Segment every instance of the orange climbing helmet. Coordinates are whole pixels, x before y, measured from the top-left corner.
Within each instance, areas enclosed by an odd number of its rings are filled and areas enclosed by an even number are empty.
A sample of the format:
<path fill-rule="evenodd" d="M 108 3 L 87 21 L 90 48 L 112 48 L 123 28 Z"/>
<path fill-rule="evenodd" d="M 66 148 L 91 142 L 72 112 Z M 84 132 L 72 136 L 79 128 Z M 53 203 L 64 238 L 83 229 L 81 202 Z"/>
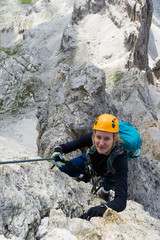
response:
<path fill-rule="evenodd" d="M 119 132 L 119 124 L 118 120 L 114 115 L 108 114 L 103 114 L 99 116 L 96 120 L 93 127 L 94 130 L 98 130 L 110 132 L 117 133 Z"/>

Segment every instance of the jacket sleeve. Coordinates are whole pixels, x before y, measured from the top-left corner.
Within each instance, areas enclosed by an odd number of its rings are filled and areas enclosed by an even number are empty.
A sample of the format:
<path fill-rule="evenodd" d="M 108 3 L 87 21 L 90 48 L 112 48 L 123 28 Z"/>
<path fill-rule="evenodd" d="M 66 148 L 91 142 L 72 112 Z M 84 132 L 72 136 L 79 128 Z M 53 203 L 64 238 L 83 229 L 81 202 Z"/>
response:
<path fill-rule="evenodd" d="M 68 142 L 64 144 L 61 144 L 60 147 L 62 151 L 62 153 L 68 153 L 74 151 L 78 149 L 80 149 L 84 147 L 91 147 L 92 145 L 92 134 L 94 133 L 90 132 L 88 133 L 87 133 L 72 141 Z"/>
<path fill-rule="evenodd" d="M 128 170 L 128 159 L 126 153 L 123 153 L 115 158 L 114 163 L 113 165 L 116 171 L 115 174 L 115 195 L 114 200 L 110 201 L 111 202 L 106 203 L 107 206 L 118 212 L 119 212 L 123 211 L 126 207 L 127 199 L 127 188 Z"/>

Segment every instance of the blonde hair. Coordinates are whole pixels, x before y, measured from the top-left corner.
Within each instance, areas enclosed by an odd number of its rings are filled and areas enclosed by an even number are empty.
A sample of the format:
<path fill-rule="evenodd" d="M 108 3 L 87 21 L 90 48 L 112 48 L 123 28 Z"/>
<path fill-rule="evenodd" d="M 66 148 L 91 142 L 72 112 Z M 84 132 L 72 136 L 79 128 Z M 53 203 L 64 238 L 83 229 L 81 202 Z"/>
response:
<path fill-rule="evenodd" d="M 119 133 L 113 133 L 113 143 L 117 146 L 119 146 L 121 141 L 121 139 L 119 135 Z M 93 130 L 92 140 L 92 144 L 95 145 L 95 139 L 94 141 L 95 137 L 96 130 Z"/>

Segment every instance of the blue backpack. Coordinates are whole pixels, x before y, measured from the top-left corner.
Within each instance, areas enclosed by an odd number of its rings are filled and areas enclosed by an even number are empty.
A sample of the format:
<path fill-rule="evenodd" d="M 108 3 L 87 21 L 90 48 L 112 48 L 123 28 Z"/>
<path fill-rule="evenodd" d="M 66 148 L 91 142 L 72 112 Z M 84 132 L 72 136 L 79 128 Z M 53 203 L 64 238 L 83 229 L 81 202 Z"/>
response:
<path fill-rule="evenodd" d="M 119 122 L 119 135 L 121 139 L 120 147 L 122 148 L 118 149 L 116 148 L 111 154 L 108 159 L 107 163 L 109 171 L 114 174 L 115 173 L 115 169 L 113 167 L 113 163 L 115 158 L 122 153 L 124 149 L 127 153 L 128 157 L 128 159 L 134 158 L 138 158 L 140 156 L 141 152 L 142 140 L 141 140 L 139 132 L 129 123 L 125 122 Z"/>
<path fill-rule="evenodd" d="M 119 134 L 122 141 L 120 144 L 121 148 L 127 151 L 128 157 L 129 158 L 136 158 L 140 156 L 141 152 L 142 140 L 141 140 L 139 132 L 129 123 L 125 122 L 119 122 Z"/>

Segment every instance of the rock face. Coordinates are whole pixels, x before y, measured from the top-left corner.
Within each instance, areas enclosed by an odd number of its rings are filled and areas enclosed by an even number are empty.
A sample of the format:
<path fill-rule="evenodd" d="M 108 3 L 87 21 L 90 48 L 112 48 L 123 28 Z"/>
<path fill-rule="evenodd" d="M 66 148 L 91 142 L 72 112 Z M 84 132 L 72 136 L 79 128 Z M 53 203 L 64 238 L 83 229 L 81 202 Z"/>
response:
<path fill-rule="evenodd" d="M 90 203 L 93 196 L 90 195 L 88 189 L 78 182 L 73 180 L 68 176 L 62 173 L 56 168 L 49 172 L 49 162 L 38 163 L 34 162 L 32 164 L 28 163 L 14 164 L 0 166 L 0 179 L 1 183 L 0 190 L 0 206 L 1 212 L 0 229 L 0 233 L 9 238 L 16 235 L 22 239 L 35 239 L 36 234 L 40 231 L 39 227 L 45 220 L 49 215 L 51 209 L 62 209 L 66 216 L 71 217 L 80 216 L 85 208 L 92 206 Z M 4 138 L 1 138 L 1 159 L 5 160 L 36 158 L 34 154 L 29 152 L 28 149 L 24 149 L 17 144 L 8 141 Z M 11 150 L 3 149 L 8 145 L 12 146 Z"/>
<path fill-rule="evenodd" d="M 153 10 L 152 21 L 149 36 L 148 54 L 149 58 L 149 64 L 151 68 L 155 65 L 156 58 L 159 57 L 160 53 L 160 47 L 159 49 L 160 44 L 159 40 L 158 40 L 160 36 L 159 30 L 160 24 L 159 25 L 160 10 L 160 6 L 158 1 L 156 0 L 152 0 L 153 4 Z"/>
<path fill-rule="evenodd" d="M 160 88 L 160 84 L 158 80 L 160 79 L 160 58 L 158 57 L 157 57 L 154 62 L 153 67 L 152 69 L 155 77 L 155 86 L 156 84 L 159 90 Z"/>
<path fill-rule="evenodd" d="M 127 239 L 148 238 L 159 239 L 159 220 L 152 217 L 160 217 L 160 208 L 159 204 L 160 194 L 160 128 L 159 93 L 155 85 L 154 89 L 149 86 L 149 82 L 155 83 L 148 65 L 147 48 L 153 8 L 151 0 L 128 1 L 83 0 L 52 1 L 44 0 L 33 0 L 31 4 L 24 4 L 20 1 L 7 0 L 9 1 L 0 1 L 0 84 L 1 88 L 0 99 L 1 113 L 7 115 L 7 120 L 11 113 L 16 116 L 37 110 L 37 126 L 38 134 L 37 143 L 39 157 L 50 157 L 56 144 L 71 140 L 92 129 L 95 118 L 105 112 L 116 115 L 120 121 L 128 121 L 140 131 L 143 143 L 142 153 L 139 159 L 129 161 L 129 179 L 128 202 L 127 208 L 121 215 L 109 210 L 102 219 L 97 218 L 89 222 L 77 218 L 82 212 L 92 206 L 98 205 L 102 201 L 90 194 L 90 184 L 78 183 L 61 172 L 56 168 L 49 172 L 49 162 L 17 164 L 0 166 L 0 210 L 0 229 L 1 239 L 10 238 L 15 240 L 50 239 L 78 239 Z M 8 143 L 6 139 L 1 138 L 1 159 L 5 161 L 9 159 L 37 158 L 37 156 L 13 143 Z M 159 74 L 159 59 L 153 70 L 154 75 Z M 81 153 L 80 150 L 68 155 L 68 159 Z M 3 114 L 0 121 L 3 123 Z M 1 129 L 5 126 L 1 124 Z"/>
<path fill-rule="evenodd" d="M 130 68 L 135 66 L 142 70 L 147 69 L 148 67 L 148 60 L 147 55 L 149 31 L 152 15 L 153 8 L 152 1 L 134 1 L 90 1 L 84 0 L 75 2 L 73 11 L 71 25 L 67 26 L 63 34 L 61 47 L 63 51 L 72 51 L 76 49 L 76 60 L 83 62 L 84 61 L 89 61 L 101 68 L 112 67 L 122 67 Z"/>
<path fill-rule="evenodd" d="M 79 135 L 91 130 L 92 125 L 95 118 L 102 113 L 106 111 L 117 113 L 116 107 L 114 105 L 114 100 L 113 102 L 109 100 L 109 95 L 105 91 L 105 74 L 103 70 L 101 70 L 93 65 L 84 64 L 76 69 L 72 69 L 67 65 L 62 65 L 55 76 L 55 79 L 53 80 L 53 84 L 50 88 L 50 92 L 49 97 L 47 101 L 41 105 L 39 105 L 37 116 L 39 119 L 39 124 L 37 127 L 39 134 L 39 139 L 38 143 L 39 149 L 39 154 L 45 156 L 51 154 L 55 145 L 61 141 L 65 141 L 76 137 Z M 123 113 L 123 109 L 121 110 L 121 117 Z M 122 105 L 121 107 L 119 103 L 119 108 L 122 109 Z"/>
<path fill-rule="evenodd" d="M 60 0 L 58 5 L 50 1 L 44 0 L 32 1 L 34 4 L 21 4 L 15 1 L 9 0 L 0 3 L 1 24 L 0 25 L 0 48 L 1 70 L 0 74 L 1 78 L 1 90 L 0 100 L 3 113 L 10 111 L 13 113 L 18 112 L 23 113 L 22 109 L 33 105 L 35 102 L 45 98 L 46 92 L 42 90 L 48 85 L 48 81 L 54 74 L 55 67 L 61 62 L 65 62 L 72 66 L 82 64 L 85 62 L 91 63 L 101 68 L 125 67 L 130 68 L 135 66 L 142 70 L 147 69 L 147 55 L 148 31 L 151 21 L 152 6 L 151 1 L 139 1 L 139 3 L 133 0 L 129 1 L 89 1 L 85 0 L 81 1 L 67 0 L 65 4 L 63 0 Z M 10 16 L 7 18 L 6 12 L 10 11 Z"/>
<path fill-rule="evenodd" d="M 116 115 L 120 121 L 124 120 L 132 123 L 141 133 L 143 142 L 142 157 L 135 162 L 130 162 L 130 169 L 137 169 L 134 164 L 145 173 L 136 178 L 136 172 L 131 171 L 129 186 L 129 196 L 144 205 L 145 209 L 149 210 L 154 216 L 158 216 L 159 208 L 158 202 L 160 189 L 159 188 L 159 175 L 158 170 L 159 154 L 158 150 L 160 145 L 160 132 L 158 118 L 149 92 L 147 71 L 140 71 L 147 68 L 147 46 L 148 32 L 151 20 L 151 15 L 152 5 L 148 0 L 135 5 L 134 1 L 128 3 L 124 2 L 110 2 L 105 4 L 101 1 L 100 6 L 96 0 L 95 3 L 99 8 L 93 8 L 92 2 L 84 1 L 78 1 L 74 6 L 71 22 L 64 30 L 61 45 L 62 54 L 63 58 L 49 85 L 48 97 L 38 105 L 38 109 L 37 116 L 39 120 L 37 128 L 39 134 L 37 142 L 39 155 L 44 156 L 50 156 L 55 145 L 75 138 L 92 128 L 95 118 L 99 115 L 105 112 L 111 113 Z M 126 35 L 126 31 L 130 31 L 128 25 L 132 25 L 131 29 L 135 28 L 135 36 Z M 113 32 L 103 38 L 101 34 L 104 36 L 104 31 L 109 32 L 106 27 L 111 27 Z M 122 39 L 114 35 L 115 32 L 122 35 L 126 39 Z M 147 188 L 146 181 L 149 176 L 152 180 Z M 122 15 L 118 16 L 119 8 L 125 10 Z M 119 43 L 119 52 L 114 51 L 114 47 Z M 97 22 L 103 25 L 95 24 L 93 28 L 92 22 Z M 129 43 L 129 38 L 135 44 Z M 130 70 L 124 70 L 127 65 Z M 153 132 L 156 137 L 153 141 Z M 123 19 L 119 22 L 118 17 Z M 109 45 L 107 49 L 105 43 Z M 139 191 L 132 189 L 142 189 Z M 118 61 L 114 59 L 119 57 Z M 98 31 L 99 34 L 94 35 Z M 143 191 L 143 199 L 141 196 Z M 144 36 L 144 29 L 146 34 Z M 111 42 L 113 43 L 110 48 Z"/>
<path fill-rule="evenodd" d="M 103 240 L 108 239 L 153 239 L 158 240 L 160 235 L 160 220 L 152 217 L 145 211 L 141 205 L 132 201 L 128 201 L 126 210 L 121 213 L 117 213 L 110 209 L 107 210 L 103 218 L 92 218 L 90 222 L 78 218 L 82 213 L 91 207 L 99 204 L 103 201 L 90 193 L 91 187 L 89 183 L 78 182 L 60 171 L 56 167 L 51 171 L 49 168 L 49 162 L 41 162 L 25 163 L 0 165 L 0 208 L 1 212 L 0 217 L 0 239 L 4 239 L 20 240 L 24 239 L 28 240 L 41 239 L 45 240 L 54 239 L 66 239 L 70 240 L 101 239 Z M 39 158 L 27 149 L 15 143 L 4 138 L 0 137 L 0 150 L 1 160 L 6 161 L 17 159 Z M 6 146 L 11 146 L 7 150 Z"/>
<path fill-rule="evenodd" d="M 148 86 L 145 72 L 140 72 L 134 68 L 130 72 L 124 71 L 112 72 L 106 76 L 106 84 L 104 81 L 104 72 L 95 67 L 90 65 L 82 66 L 78 69 L 71 69 L 66 65 L 62 65 L 62 68 L 58 71 L 54 80 L 55 86 L 51 88 L 48 100 L 44 105 L 39 106 L 38 114 L 39 122 L 38 128 L 39 134 L 38 144 L 39 148 L 39 155 L 44 156 L 51 156 L 54 148 L 57 144 L 73 139 L 86 132 L 90 131 L 96 117 L 105 112 L 113 113 L 117 116 L 119 120 L 123 120 L 131 122 L 140 132 L 143 140 L 142 155 L 139 159 L 129 161 L 130 168 L 129 189 L 128 193 L 129 197 L 143 204 L 146 210 L 149 210 L 151 214 L 159 217 L 159 192 L 159 154 L 160 142 L 159 125 L 158 120 L 154 111 L 151 99 L 148 93 Z M 70 158 L 76 155 L 69 155 Z M 150 183 L 148 185 L 148 179 L 150 179 Z M 135 104 L 137 108 L 135 112 Z M 118 90 L 123 88 L 123 91 Z"/>

